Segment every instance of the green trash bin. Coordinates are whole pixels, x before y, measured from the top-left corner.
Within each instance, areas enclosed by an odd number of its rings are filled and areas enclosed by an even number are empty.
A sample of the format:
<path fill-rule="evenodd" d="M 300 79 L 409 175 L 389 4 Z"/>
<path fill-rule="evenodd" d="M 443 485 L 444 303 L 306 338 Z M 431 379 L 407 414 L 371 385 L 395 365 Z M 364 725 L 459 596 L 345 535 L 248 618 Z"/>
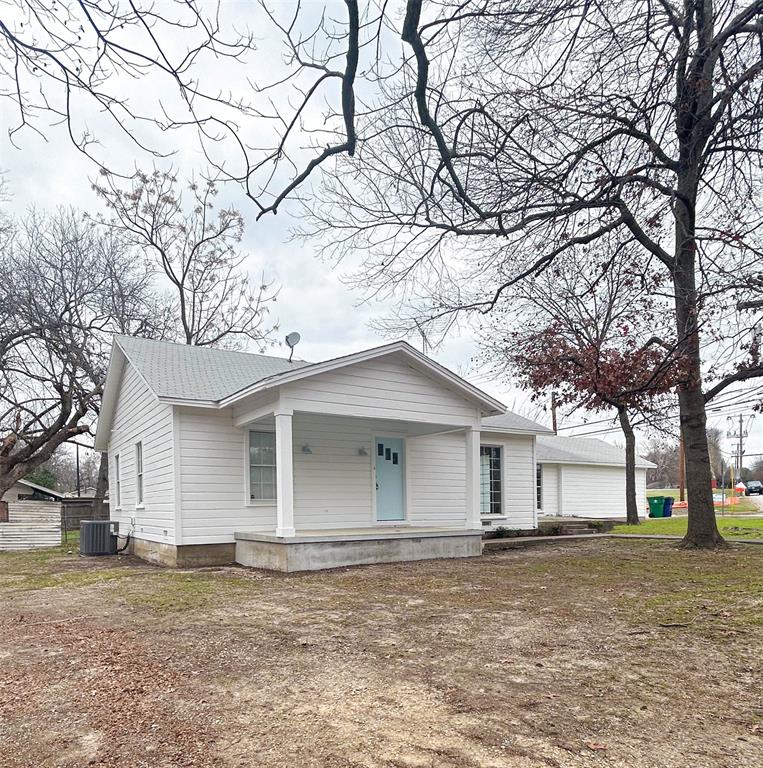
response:
<path fill-rule="evenodd" d="M 649 510 L 649 518 L 662 518 L 664 515 L 664 508 L 665 496 L 648 496 Z"/>

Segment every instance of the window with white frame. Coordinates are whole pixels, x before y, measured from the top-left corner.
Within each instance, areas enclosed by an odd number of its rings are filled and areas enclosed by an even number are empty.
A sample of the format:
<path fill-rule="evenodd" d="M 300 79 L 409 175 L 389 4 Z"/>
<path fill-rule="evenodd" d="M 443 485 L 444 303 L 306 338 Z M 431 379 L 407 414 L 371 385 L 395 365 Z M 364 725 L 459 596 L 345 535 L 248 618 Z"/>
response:
<path fill-rule="evenodd" d="M 249 493 L 251 501 L 271 501 L 276 499 L 276 460 L 275 433 L 267 432 L 249 431 Z"/>
<path fill-rule="evenodd" d="M 536 505 L 538 510 L 542 510 L 543 479 L 543 469 L 542 464 L 536 464 Z"/>
<path fill-rule="evenodd" d="M 136 442 L 135 447 L 136 486 L 136 505 L 142 505 L 144 500 L 144 482 L 143 459 L 143 447 L 142 442 Z"/>
<path fill-rule="evenodd" d="M 497 446 L 480 446 L 480 510 L 482 515 L 500 515 L 502 511 L 502 448 Z"/>
<path fill-rule="evenodd" d="M 116 507 L 119 508 L 121 507 L 121 481 L 120 460 L 120 455 L 116 453 L 114 462 L 115 472 L 115 495 Z"/>

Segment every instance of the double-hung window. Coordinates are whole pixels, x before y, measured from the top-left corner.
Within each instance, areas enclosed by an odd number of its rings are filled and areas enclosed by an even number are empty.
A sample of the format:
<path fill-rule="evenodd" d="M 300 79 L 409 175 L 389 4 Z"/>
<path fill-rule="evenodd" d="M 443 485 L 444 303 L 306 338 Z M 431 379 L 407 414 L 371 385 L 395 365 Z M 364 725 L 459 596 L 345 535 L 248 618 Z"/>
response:
<path fill-rule="evenodd" d="M 497 446 L 480 446 L 480 511 L 482 515 L 500 515 L 502 511 L 502 448 Z"/>
<path fill-rule="evenodd" d="M 536 464 L 536 505 L 538 510 L 542 510 L 543 479 L 543 469 L 542 464 Z"/>
<path fill-rule="evenodd" d="M 264 501 L 276 499 L 276 464 L 275 433 L 267 432 L 249 431 L 249 469 L 250 475 L 249 489 L 250 501 Z"/>
<path fill-rule="evenodd" d="M 135 446 L 136 487 L 136 505 L 142 505 L 144 500 L 144 483 L 143 460 L 143 447 L 142 442 L 137 442 Z"/>
<path fill-rule="evenodd" d="M 117 508 L 121 508 L 121 480 L 120 459 L 120 455 L 116 453 L 114 462 L 115 478 L 115 499 Z"/>

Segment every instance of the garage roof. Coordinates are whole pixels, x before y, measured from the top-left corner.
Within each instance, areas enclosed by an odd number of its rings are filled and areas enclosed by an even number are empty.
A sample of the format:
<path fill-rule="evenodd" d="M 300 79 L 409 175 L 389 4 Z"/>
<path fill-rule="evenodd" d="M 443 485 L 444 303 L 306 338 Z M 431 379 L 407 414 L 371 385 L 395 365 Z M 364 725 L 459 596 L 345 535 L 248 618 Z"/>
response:
<path fill-rule="evenodd" d="M 538 435 L 536 445 L 536 459 L 538 463 L 559 463 L 608 465 L 625 466 L 625 450 L 599 439 L 590 438 L 561 437 L 554 435 Z M 654 468 L 653 463 L 637 455 L 636 460 L 636 467 L 643 468 Z"/>

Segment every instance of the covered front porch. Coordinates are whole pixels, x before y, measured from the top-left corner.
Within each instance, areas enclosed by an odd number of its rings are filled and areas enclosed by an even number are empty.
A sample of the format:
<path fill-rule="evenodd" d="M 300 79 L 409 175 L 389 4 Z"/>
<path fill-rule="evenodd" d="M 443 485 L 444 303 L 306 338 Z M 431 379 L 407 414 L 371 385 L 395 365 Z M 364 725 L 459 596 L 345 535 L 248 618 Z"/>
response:
<path fill-rule="evenodd" d="M 329 569 L 354 565 L 372 564 L 430 559 L 479 556 L 482 552 L 482 531 L 411 526 L 406 528 L 337 529 L 328 531 L 304 531 L 292 537 L 282 537 L 252 533 L 236 533 L 236 562 L 242 565 L 286 572 Z"/>
<path fill-rule="evenodd" d="M 288 408 L 277 402 L 235 414 L 236 426 L 245 431 L 248 451 L 247 494 L 253 524 L 234 531 L 236 561 L 243 565 L 286 571 L 311 570 L 360 564 L 479 555 L 482 551 L 479 488 L 480 459 L 478 418 L 428 421 L 409 413 L 409 418 L 380 418 Z"/>

